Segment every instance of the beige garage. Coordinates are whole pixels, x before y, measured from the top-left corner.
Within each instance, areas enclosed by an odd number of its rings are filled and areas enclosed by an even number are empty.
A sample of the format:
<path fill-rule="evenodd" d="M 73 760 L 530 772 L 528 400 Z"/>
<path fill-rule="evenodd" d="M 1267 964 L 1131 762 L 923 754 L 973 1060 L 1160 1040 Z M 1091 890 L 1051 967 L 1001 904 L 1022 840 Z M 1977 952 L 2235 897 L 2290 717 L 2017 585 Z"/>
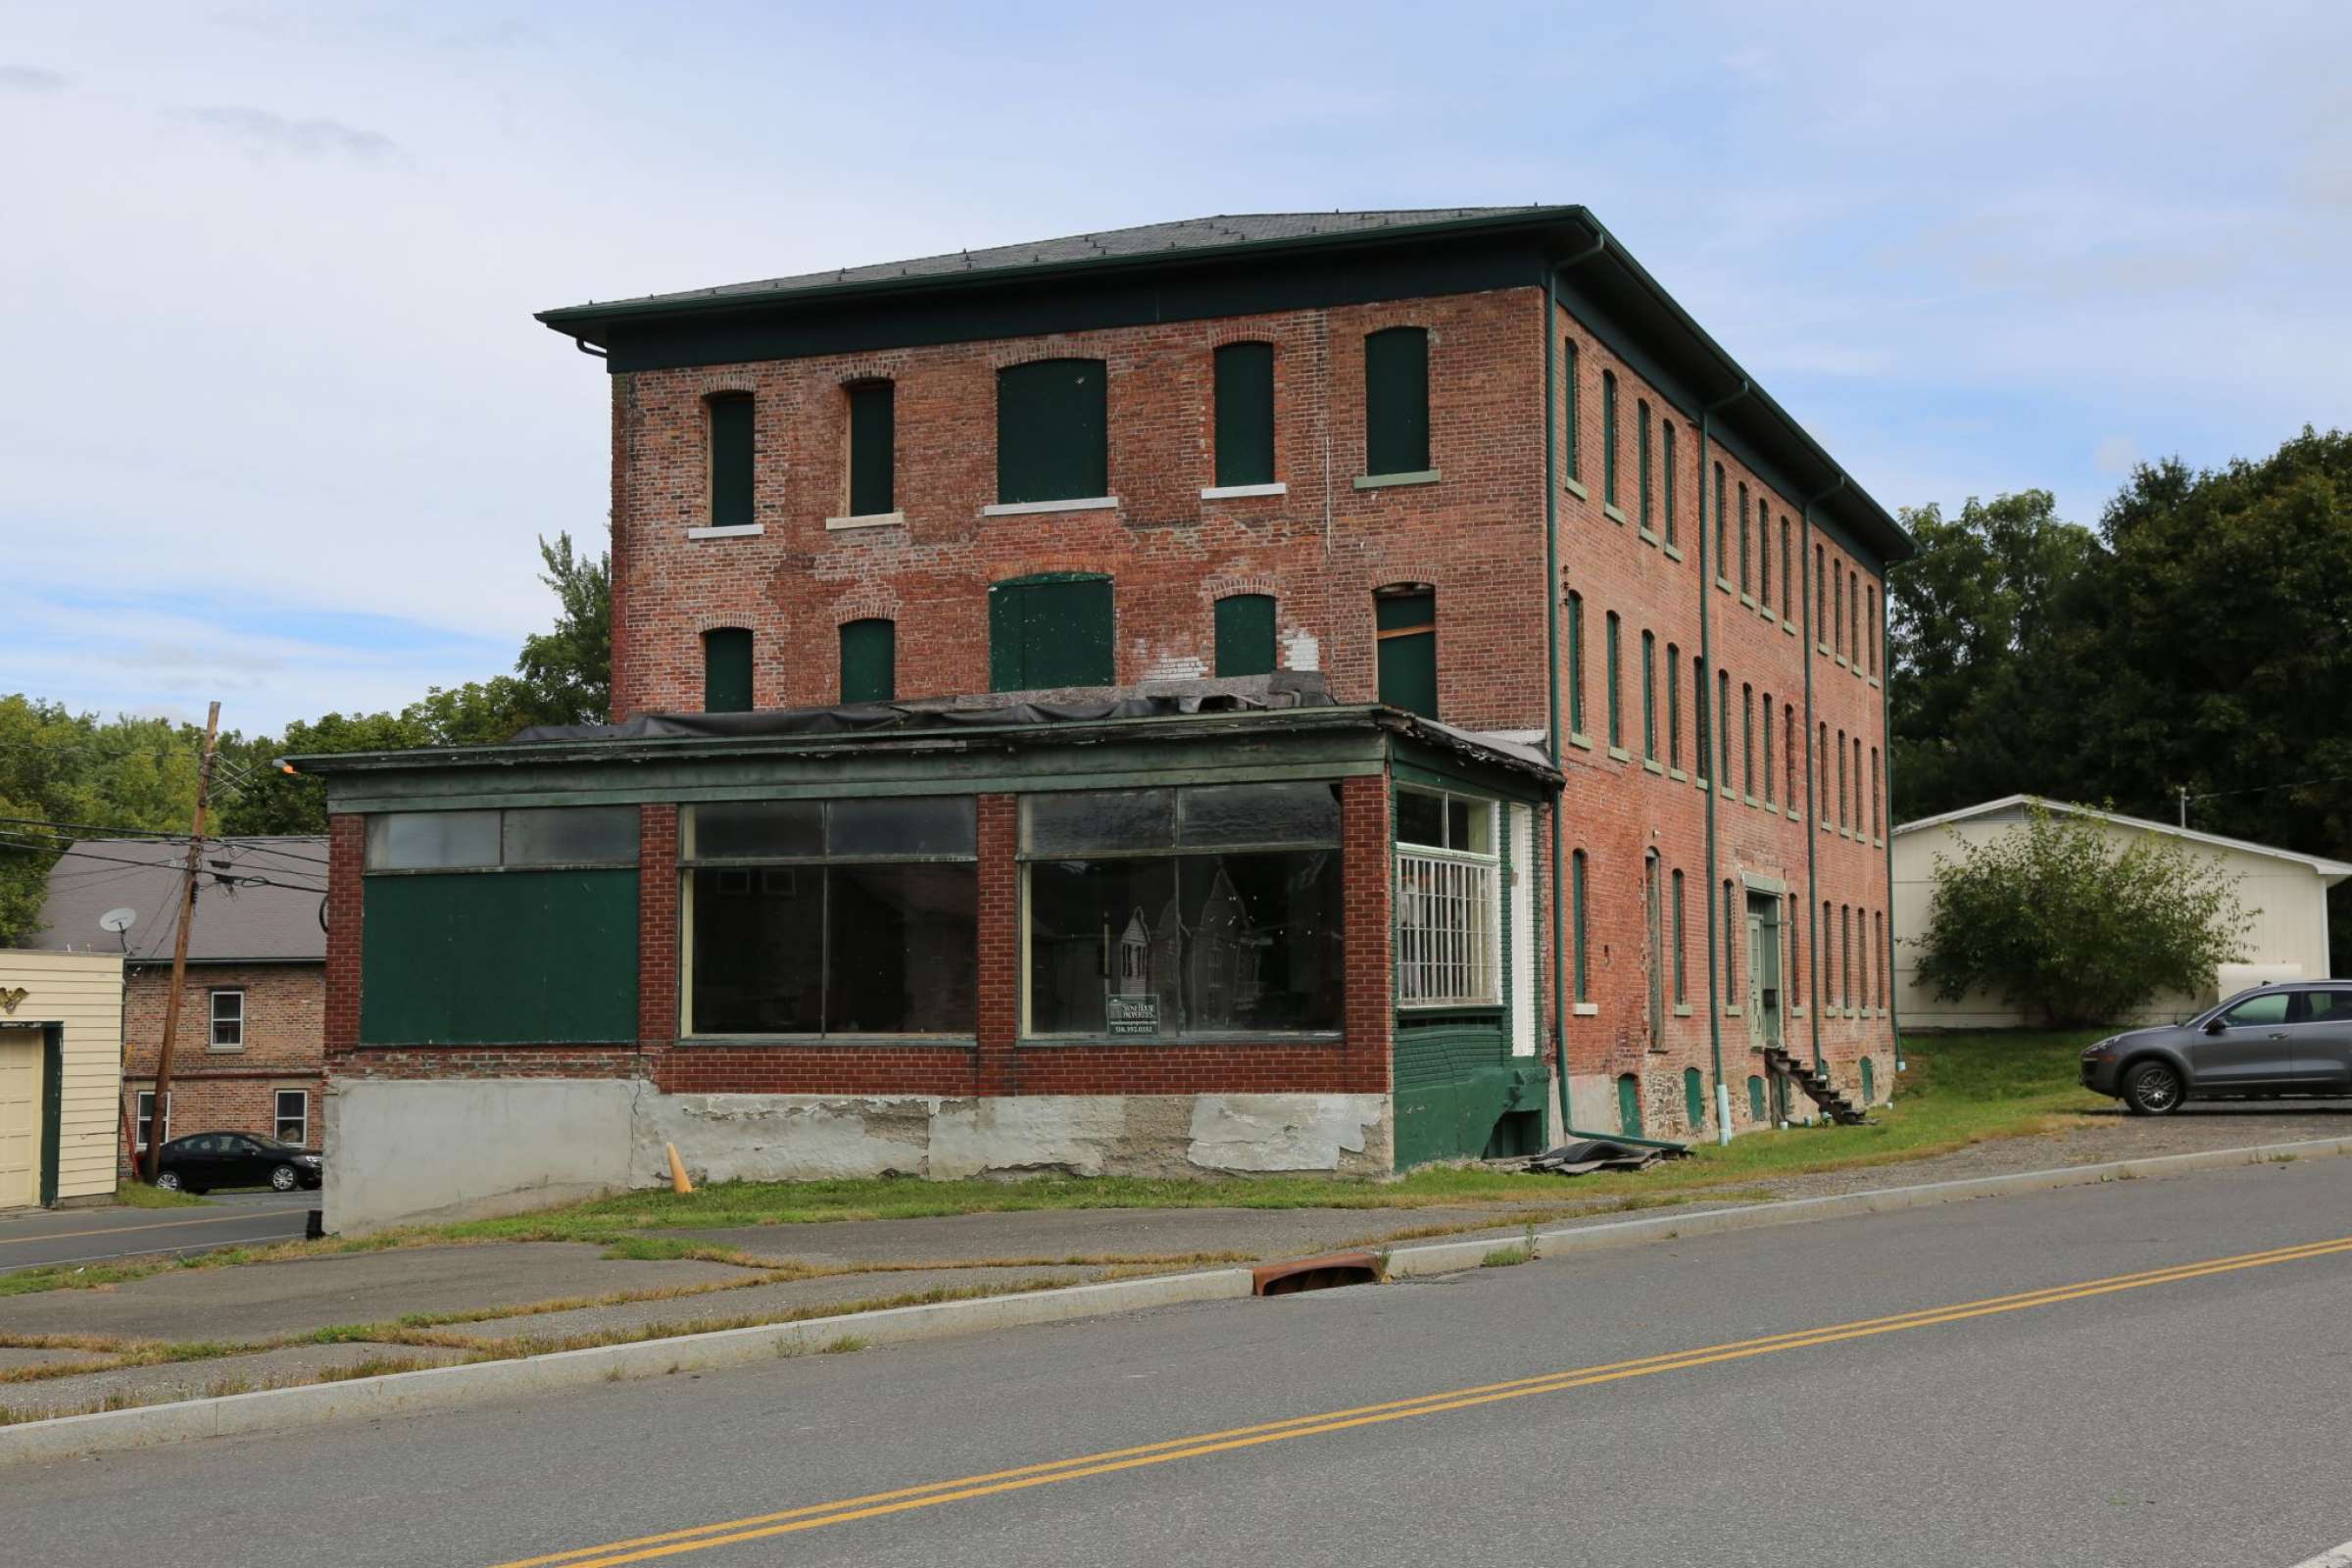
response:
<path fill-rule="evenodd" d="M 2182 1020 L 2224 995 L 2266 980 L 2327 977 L 2332 973 L 2328 937 L 2327 891 L 2352 874 L 2352 863 L 2191 830 L 2165 823 L 2022 795 L 2016 795 L 1895 827 L 1891 840 L 1896 982 L 1900 1020 L 1905 1030 L 2022 1027 L 2023 1016 L 1995 995 L 1976 994 L 1946 1002 L 1915 983 L 1919 940 L 1929 922 L 1936 856 L 1957 860 L 1965 848 L 2022 828 L 2032 807 L 2090 820 L 2119 842 L 2151 833 L 2177 840 L 2193 854 L 2217 859 L 2220 874 L 2237 878 L 2237 897 L 2254 921 L 2244 940 L 2247 961 L 2225 967 L 2214 988 L 2201 996 L 2166 995 L 2153 998 L 2132 1016 L 2115 1023 L 2156 1023 Z"/>
<path fill-rule="evenodd" d="M 117 955 L 0 950 L 0 1210 L 111 1198 L 115 1189 L 120 1117 L 122 962 Z"/>

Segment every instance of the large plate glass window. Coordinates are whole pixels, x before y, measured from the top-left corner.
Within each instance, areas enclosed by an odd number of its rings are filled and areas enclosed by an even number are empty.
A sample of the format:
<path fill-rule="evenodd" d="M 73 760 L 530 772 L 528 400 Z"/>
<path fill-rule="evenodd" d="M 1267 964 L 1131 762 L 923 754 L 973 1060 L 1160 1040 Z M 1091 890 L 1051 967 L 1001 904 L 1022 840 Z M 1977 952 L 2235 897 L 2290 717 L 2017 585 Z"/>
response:
<path fill-rule="evenodd" d="M 1397 962 L 1397 998 L 1403 1007 L 1501 1005 L 1500 910 L 1500 863 L 1494 802 L 1455 794 L 1399 787 L 1396 795 Z"/>
<path fill-rule="evenodd" d="M 1022 858 L 1025 862 L 1026 1033 L 1160 1040 L 1202 1035 L 1335 1032 L 1342 1026 L 1343 973 L 1340 818 L 1337 783 L 1301 782 L 1033 795 L 1023 798 Z"/>
<path fill-rule="evenodd" d="M 754 802 L 700 805 L 686 810 L 682 844 L 686 900 L 684 1025 L 692 1036 L 969 1036 L 976 1027 L 977 877 L 974 804 L 969 796 L 864 800 Z"/>

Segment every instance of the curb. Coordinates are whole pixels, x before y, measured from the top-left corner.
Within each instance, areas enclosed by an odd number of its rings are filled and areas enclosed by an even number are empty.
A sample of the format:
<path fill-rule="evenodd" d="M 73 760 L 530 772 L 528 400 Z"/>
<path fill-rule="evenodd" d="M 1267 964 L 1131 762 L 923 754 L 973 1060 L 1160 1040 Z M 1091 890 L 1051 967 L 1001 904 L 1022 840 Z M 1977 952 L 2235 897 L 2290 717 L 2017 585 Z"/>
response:
<path fill-rule="evenodd" d="M 1233 1268 L 840 1315 L 245 1394 L 0 1426 L 0 1465 L 125 1450 L 191 1439 L 238 1435 L 454 1408 L 534 1393 L 750 1364 L 815 1351 L 848 1335 L 870 1345 L 898 1344 L 994 1329 L 1079 1320 L 1170 1305 L 1249 1298 L 1253 1292 L 1253 1270 Z M 1535 1235 L 1535 1256 L 1549 1258 L 1666 1240 L 1908 1210 L 1954 1202 L 2302 1158 L 2352 1155 L 2352 1137 L 2129 1160 L 1653 1217 Z M 1507 1238 L 1393 1249 L 1386 1261 L 1388 1278 L 1409 1278 L 1473 1270 Z"/>

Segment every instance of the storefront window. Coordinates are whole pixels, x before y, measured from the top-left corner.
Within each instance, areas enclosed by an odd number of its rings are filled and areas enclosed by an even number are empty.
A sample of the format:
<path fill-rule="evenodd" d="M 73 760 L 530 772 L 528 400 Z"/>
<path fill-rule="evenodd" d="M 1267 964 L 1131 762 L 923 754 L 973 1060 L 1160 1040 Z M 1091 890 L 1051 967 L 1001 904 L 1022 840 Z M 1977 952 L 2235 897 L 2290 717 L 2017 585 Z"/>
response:
<path fill-rule="evenodd" d="M 1338 786 L 1317 782 L 1035 795 L 1023 799 L 1022 854 L 1026 863 L 1027 1033 L 1155 1040 L 1197 1035 L 1338 1031 L 1341 1025 L 1343 961 Z"/>
<path fill-rule="evenodd" d="M 687 1026 L 691 1035 L 971 1035 L 975 1030 L 977 896 L 974 806 L 968 796 L 866 801 L 735 803 L 693 807 L 685 813 Z"/>

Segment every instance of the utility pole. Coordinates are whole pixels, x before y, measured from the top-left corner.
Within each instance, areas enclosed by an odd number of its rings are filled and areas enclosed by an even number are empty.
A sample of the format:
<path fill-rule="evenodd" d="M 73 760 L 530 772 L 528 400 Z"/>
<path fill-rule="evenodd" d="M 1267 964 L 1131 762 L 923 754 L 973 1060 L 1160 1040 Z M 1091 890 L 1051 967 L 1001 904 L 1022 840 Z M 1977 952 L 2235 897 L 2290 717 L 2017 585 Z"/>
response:
<path fill-rule="evenodd" d="M 210 706 L 201 759 L 174 940 L 172 968 L 154 1090 L 155 1112 L 149 1136 L 146 1180 L 153 1186 L 160 1173 L 160 1157 L 170 1094 L 174 1040 L 181 1009 L 186 959 L 216 752 L 220 703 L 214 701 Z"/>
<path fill-rule="evenodd" d="M 2179 788 L 2179 824 L 2180 828 L 2185 829 L 2187 825 L 2187 816 L 2189 794 L 2184 785 Z"/>

